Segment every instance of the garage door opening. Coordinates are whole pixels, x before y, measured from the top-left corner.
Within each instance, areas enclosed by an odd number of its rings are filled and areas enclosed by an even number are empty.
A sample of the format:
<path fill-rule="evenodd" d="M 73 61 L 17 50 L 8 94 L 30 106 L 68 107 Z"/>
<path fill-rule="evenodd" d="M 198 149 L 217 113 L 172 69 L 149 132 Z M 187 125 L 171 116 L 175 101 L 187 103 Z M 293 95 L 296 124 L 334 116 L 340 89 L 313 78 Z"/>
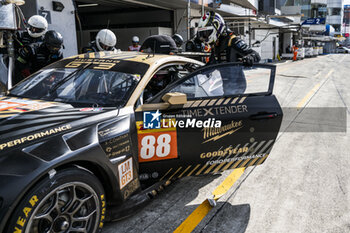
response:
<path fill-rule="evenodd" d="M 88 46 L 89 42 L 94 40 L 99 30 L 106 28 L 110 29 L 116 34 L 117 40 L 116 48 L 120 49 L 124 52 L 131 44 L 132 36 L 139 36 L 141 45 L 147 36 L 158 34 L 172 35 L 174 26 L 174 12 L 171 10 L 167 10 L 149 6 L 145 6 L 140 4 L 121 1 L 95 1 L 81 0 L 79 1 L 75 1 L 77 12 L 76 23 L 77 27 L 78 49 L 80 53 L 83 47 Z"/>

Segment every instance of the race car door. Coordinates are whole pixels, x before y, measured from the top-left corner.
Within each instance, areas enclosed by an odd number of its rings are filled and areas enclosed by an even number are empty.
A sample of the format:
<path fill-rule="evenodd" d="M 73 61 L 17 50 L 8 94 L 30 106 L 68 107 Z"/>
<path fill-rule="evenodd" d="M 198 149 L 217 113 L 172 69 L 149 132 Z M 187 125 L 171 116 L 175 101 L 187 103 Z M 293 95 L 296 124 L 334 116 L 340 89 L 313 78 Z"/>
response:
<path fill-rule="evenodd" d="M 169 86 L 152 99 L 148 103 L 141 106 L 136 110 L 136 116 L 138 135 L 138 145 L 141 180 L 162 180 L 194 175 L 213 173 L 234 168 L 262 164 L 268 156 L 276 139 L 282 120 L 282 111 L 276 97 L 272 95 L 275 73 L 275 66 L 267 65 L 256 65 L 248 68 L 236 63 L 226 63 L 202 68 Z M 183 98 L 185 93 L 187 100 Z"/>

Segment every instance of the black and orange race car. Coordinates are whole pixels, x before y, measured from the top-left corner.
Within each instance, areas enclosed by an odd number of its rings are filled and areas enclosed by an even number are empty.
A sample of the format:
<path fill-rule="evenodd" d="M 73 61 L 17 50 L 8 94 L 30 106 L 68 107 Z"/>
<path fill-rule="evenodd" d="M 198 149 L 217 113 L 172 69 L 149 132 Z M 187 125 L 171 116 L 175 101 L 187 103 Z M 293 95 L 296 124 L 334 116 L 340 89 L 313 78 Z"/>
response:
<path fill-rule="evenodd" d="M 282 118 L 282 111 L 276 98 L 272 93 L 276 66 L 266 65 L 256 65 L 248 68 L 235 63 L 228 63 L 209 66 L 185 57 L 165 55 L 154 55 L 132 52 L 100 52 L 71 57 L 52 64 L 19 83 L 0 99 L 0 232 L 97 232 L 102 229 L 104 221 L 117 219 L 130 214 L 172 181 L 182 177 L 217 173 L 223 170 L 262 164 L 269 155 L 279 130 Z"/>

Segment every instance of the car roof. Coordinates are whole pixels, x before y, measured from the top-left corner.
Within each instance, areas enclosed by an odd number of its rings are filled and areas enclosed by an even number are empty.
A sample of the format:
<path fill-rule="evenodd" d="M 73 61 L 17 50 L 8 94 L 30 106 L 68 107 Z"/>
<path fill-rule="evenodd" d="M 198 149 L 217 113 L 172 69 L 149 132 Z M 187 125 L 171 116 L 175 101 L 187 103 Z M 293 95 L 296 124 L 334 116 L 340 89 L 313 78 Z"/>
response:
<path fill-rule="evenodd" d="M 157 54 L 151 54 L 139 52 L 131 51 L 115 51 L 117 52 L 109 51 L 104 51 L 106 52 L 101 52 L 87 53 L 74 56 L 66 58 L 63 60 L 78 59 L 76 58 L 85 59 L 96 59 L 121 60 L 138 62 L 147 64 L 151 66 L 155 64 L 156 63 L 162 63 L 161 61 L 165 60 L 168 62 L 174 61 L 174 62 L 178 61 L 179 62 L 190 62 L 203 65 L 201 64 L 204 64 L 196 60 L 180 56 L 175 55 Z"/>

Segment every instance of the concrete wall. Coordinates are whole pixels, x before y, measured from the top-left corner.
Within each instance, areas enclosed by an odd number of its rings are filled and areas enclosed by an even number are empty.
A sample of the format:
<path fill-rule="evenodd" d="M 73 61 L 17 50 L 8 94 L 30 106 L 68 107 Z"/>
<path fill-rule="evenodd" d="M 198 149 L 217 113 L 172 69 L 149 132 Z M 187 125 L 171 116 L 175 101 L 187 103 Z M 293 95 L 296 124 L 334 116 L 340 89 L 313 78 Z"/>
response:
<path fill-rule="evenodd" d="M 311 4 L 327 4 L 327 0 L 311 0 Z"/>
<path fill-rule="evenodd" d="M 253 43 L 257 40 L 262 41 L 265 37 L 267 38 L 261 43 L 261 58 L 262 60 L 273 59 L 275 53 L 275 59 L 277 59 L 277 55 L 279 50 L 279 43 L 278 30 L 276 29 L 274 29 L 269 31 L 267 30 L 255 30 L 255 40 L 251 42 Z M 275 51 L 273 51 L 273 41 L 275 41 Z M 268 36 L 266 37 L 267 32 L 268 33 L 271 34 Z"/>
<path fill-rule="evenodd" d="M 174 11 L 174 33 L 178 33 L 179 34 L 183 37 L 184 41 L 186 41 L 189 39 L 187 35 L 187 18 L 186 20 L 187 14 L 187 9 L 178 9 Z"/>
<path fill-rule="evenodd" d="M 335 7 L 342 8 L 342 5 L 344 1 L 342 0 L 327 0 L 327 7 L 331 8 Z"/>
<path fill-rule="evenodd" d="M 156 22 L 161 23 L 166 23 L 172 21 L 172 16 L 169 11 L 158 9 L 154 9 L 156 10 L 144 11 L 131 12 L 105 13 L 81 14 L 80 15 L 81 19 L 84 25 L 90 26 L 87 29 L 105 28 L 109 24 L 112 29 L 114 25 L 126 25 L 154 23 Z M 42 1 L 48 1 L 44 0 Z"/>

